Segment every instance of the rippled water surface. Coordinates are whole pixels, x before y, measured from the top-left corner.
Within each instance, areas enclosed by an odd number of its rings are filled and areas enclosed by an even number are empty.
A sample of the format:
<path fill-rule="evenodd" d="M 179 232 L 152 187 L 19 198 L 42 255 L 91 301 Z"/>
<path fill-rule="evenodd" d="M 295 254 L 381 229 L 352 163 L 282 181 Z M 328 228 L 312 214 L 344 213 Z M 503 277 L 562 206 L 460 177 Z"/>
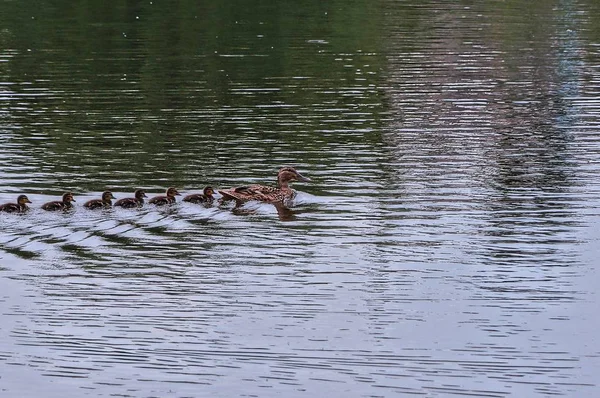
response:
<path fill-rule="evenodd" d="M 597 397 L 600 356 L 598 309 L 600 217 L 600 8 L 595 1 L 552 1 L 458 2 L 363 0 L 292 3 L 227 1 L 221 2 L 132 1 L 125 4 L 0 1 L 0 202 L 10 202 L 23 192 L 34 202 L 27 215 L 0 214 L 0 394 L 7 397 L 324 397 L 472 396 L 483 397 Z M 290 211 L 279 212 L 269 204 L 249 203 L 240 209 L 179 203 L 172 207 L 89 211 L 81 205 L 109 188 L 120 199 L 143 187 L 153 197 L 173 185 L 185 194 L 201 191 L 206 184 L 222 188 L 252 183 L 274 184 L 280 166 L 294 165 L 313 182 L 294 184 L 299 193 Z M 50 214 L 39 207 L 70 189 L 76 194 L 76 211 Z"/>

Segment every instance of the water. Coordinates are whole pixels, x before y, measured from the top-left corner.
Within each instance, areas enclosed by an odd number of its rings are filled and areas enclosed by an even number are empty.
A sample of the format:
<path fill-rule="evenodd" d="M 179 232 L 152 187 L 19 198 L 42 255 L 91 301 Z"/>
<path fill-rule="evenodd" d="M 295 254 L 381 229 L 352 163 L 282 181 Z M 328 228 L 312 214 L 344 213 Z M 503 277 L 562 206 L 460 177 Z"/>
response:
<path fill-rule="evenodd" d="M 446 4 L 379 0 L 289 4 L 208 1 L 198 4 L 152 1 L 107 7 L 103 2 L 23 4 L 9 1 L 0 2 L 0 200 L 4 203 L 25 192 L 35 204 L 27 215 L 0 215 L 0 397 L 117 396 L 127 397 L 272 396 L 474 396 L 489 397 L 596 396 L 600 349 L 597 339 L 599 210 L 600 48 L 598 5 L 591 1 L 530 3 L 524 1 Z M 120 199 L 143 187 L 153 196 L 174 185 L 184 194 L 200 191 L 206 185 L 225 187 L 251 183 L 273 184 L 278 167 L 292 164 L 314 181 L 295 185 L 299 193 L 292 211 L 280 215 L 271 205 L 250 203 L 240 211 L 181 203 L 167 209 L 87 211 L 80 206 L 109 188 Z M 75 192 L 77 211 L 65 214 L 45 213 L 38 207 L 68 190 Z"/>

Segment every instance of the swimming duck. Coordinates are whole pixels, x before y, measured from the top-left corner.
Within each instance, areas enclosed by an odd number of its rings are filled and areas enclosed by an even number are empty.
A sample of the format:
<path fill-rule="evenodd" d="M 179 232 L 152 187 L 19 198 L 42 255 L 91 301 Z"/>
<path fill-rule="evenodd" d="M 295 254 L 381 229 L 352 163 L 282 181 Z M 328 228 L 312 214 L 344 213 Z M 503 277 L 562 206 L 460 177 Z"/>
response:
<path fill-rule="evenodd" d="M 176 200 L 175 196 L 179 196 L 180 194 L 177 190 L 176 188 L 172 187 L 168 188 L 166 192 L 166 196 L 157 196 L 150 199 L 148 203 L 150 204 L 159 205 L 157 206 L 164 205 L 173 204 L 177 201 Z"/>
<path fill-rule="evenodd" d="M 52 201 L 44 204 L 42 207 L 43 210 L 51 211 L 66 210 L 70 209 L 74 206 L 70 203 L 75 201 L 72 192 L 68 192 L 63 194 L 61 201 Z"/>
<path fill-rule="evenodd" d="M 0 211 L 12 213 L 13 212 L 23 213 L 29 209 L 26 204 L 31 202 L 26 195 L 19 195 L 17 199 L 17 203 L 7 203 L 0 206 Z"/>
<path fill-rule="evenodd" d="M 142 207 L 144 203 L 144 198 L 148 197 L 143 189 L 139 189 L 134 192 L 134 198 L 124 198 L 117 200 L 113 205 L 125 208 L 133 208 Z"/>
<path fill-rule="evenodd" d="M 91 200 L 85 203 L 84 206 L 85 207 L 92 210 L 94 209 L 103 208 L 110 208 L 112 205 L 112 199 L 116 199 L 110 191 L 104 191 L 101 199 L 97 199 Z"/>
<path fill-rule="evenodd" d="M 223 195 L 222 202 L 226 201 L 235 200 L 237 207 L 248 201 L 254 200 L 276 204 L 286 204 L 293 200 L 296 195 L 296 191 L 289 187 L 289 183 L 293 181 L 310 182 L 309 178 L 303 176 L 292 167 L 282 167 L 277 174 L 278 188 L 260 185 L 254 185 L 237 187 L 218 191 Z"/>
<path fill-rule="evenodd" d="M 203 194 L 193 194 L 185 196 L 183 199 L 184 202 L 187 202 L 199 204 L 212 204 L 214 201 L 214 197 L 212 196 L 215 192 L 213 188 L 208 186 L 203 189 Z"/>

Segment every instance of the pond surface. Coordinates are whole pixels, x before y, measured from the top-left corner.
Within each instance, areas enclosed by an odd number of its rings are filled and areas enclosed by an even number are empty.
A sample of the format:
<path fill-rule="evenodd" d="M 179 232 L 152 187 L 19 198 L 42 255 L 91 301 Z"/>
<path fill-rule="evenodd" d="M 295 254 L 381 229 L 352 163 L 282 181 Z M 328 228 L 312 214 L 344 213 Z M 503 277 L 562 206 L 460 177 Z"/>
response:
<path fill-rule="evenodd" d="M 593 1 L 553 1 L 457 2 L 365 0 L 288 3 L 231 1 L 181 2 L 153 0 L 107 6 L 105 2 L 0 2 L 0 203 L 9 202 L 23 192 L 34 202 L 27 215 L 0 214 L 0 395 L 10 397 L 323 397 L 474 396 L 483 397 L 597 397 L 600 356 L 598 309 L 600 217 L 600 5 Z M 184 194 L 199 192 L 206 184 L 221 188 L 252 183 L 274 184 L 280 166 L 293 165 L 313 182 L 294 184 L 299 193 L 291 211 L 281 215 L 270 204 L 248 203 L 239 211 L 181 203 L 166 209 L 146 206 L 138 210 L 87 211 L 81 205 L 110 188 L 119 199 L 142 187 L 155 196 L 174 185 Z M 40 206 L 69 190 L 75 192 L 76 211 L 62 214 L 41 211 Z"/>

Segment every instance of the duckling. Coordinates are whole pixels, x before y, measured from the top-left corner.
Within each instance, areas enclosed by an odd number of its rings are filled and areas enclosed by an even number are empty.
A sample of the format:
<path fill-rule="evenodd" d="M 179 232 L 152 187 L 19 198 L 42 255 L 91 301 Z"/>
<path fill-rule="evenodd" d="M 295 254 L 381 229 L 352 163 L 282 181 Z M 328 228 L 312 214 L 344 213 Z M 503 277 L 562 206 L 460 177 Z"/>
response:
<path fill-rule="evenodd" d="M 72 192 L 68 192 L 63 194 L 61 201 L 54 201 L 46 203 L 41 207 L 44 210 L 50 211 L 67 210 L 72 208 L 73 206 L 71 202 L 75 202 Z"/>
<path fill-rule="evenodd" d="M 276 204 L 281 204 L 285 205 L 295 198 L 297 192 L 288 185 L 293 181 L 310 182 L 311 179 L 303 176 L 292 167 L 282 167 L 277 174 L 278 188 L 261 185 L 254 185 L 237 187 L 218 191 L 222 196 L 221 203 L 226 201 L 235 200 L 237 208 L 246 202 L 253 200 Z"/>
<path fill-rule="evenodd" d="M 144 203 L 144 198 L 148 198 L 144 189 L 139 189 L 134 192 L 134 198 L 125 198 L 117 200 L 113 205 L 125 208 L 133 208 L 142 207 Z"/>
<path fill-rule="evenodd" d="M 213 196 L 215 192 L 211 186 L 206 186 L 203 191 L 203 194 L 194 194 L 188 195 L 183 198 L 183 201 L 192 203 L 201 204 L 211 204 L 215 201 Z"/>
<path fill-rule="evenodd" d="M 0 211 L 10 213 L 15 212 L 22 213 L 26 212 L 29 208 L 26 204 L 31 202 L 26 195 L 19 195 L 17 199 L 17 203 L 7 203 L 0 206 Z"/>
<path fill-rule="evenodd" d="M 153 204 L 159 206 L 164 205 L 173 204 L 177 201 L 176 200 L 175 196 L 179 196 L 180 194 L 177 190 L 176 188 L 172 187 L 168 188 L 166 192 L 166 196 L 157 196 L 150 199 L 148 203 Z"/>
<path fill-rule="evenodd" d="M 110 208 L 112 205 L 112 199 L 116 199 L 110 191 L 104 191 L 101 199 L 94 199 L 89 201 L 84 204 L 84 208 L 85 207 L 92 210 L 94 209 L 103 208 Z"/>

